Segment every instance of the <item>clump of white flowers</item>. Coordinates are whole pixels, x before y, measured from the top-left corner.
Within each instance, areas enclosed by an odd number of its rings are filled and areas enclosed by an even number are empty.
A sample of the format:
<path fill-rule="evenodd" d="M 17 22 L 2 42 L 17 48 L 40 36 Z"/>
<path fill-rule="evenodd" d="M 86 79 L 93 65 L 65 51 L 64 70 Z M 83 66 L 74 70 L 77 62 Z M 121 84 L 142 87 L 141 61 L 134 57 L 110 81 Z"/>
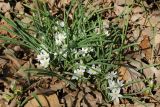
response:
<path fill-rule="evenodd" d="M 64 44 L 65 42 L 66 37 L 66 33 L 64 32 L 60 33 L 59 31 L 58 33 L 56 33 L 55 37 L 55 41 L 56 45 L 60 46 Z"/>
<path fill-rule="evenodd" d="M 89 68 L 85 65 L 84 64 L 82 60 L 81 59 L 80 63 L 76 63 L 76 69 L 74 69 L 73 73 L 74 71 L 74 74 L 72 78 L 73 79 L 79 80 L 78 79 L 80 78 L 78 77 L 83 77 L 85 72 L 89 74 L 90 75 L 95 75 L 101 70 L 100 67 L 101 66 L 95 66 L 95 64 L 94 64 L 90 67 Z"/>
<path fill-rule="evenodd" d="M 61 32 L 57 31 L 54 35 L 55 43 L 57 50 L 57 52 L 54 52 L 54 56 L 61 55 L 63 54 L 63 57 L 67 58 L 65 57 L 67 57 L 67 53 L 64 51 L 66 50 L 68 46 L 65 41 L 67 37 L 66 34 L 67 33 L 63 31 Z M 58 26 L 59 24 L 62 29 L 64 26 L 64 22 L 62 21 L 58 21 L 56 22 Z M 57 30 L 57 27 L 54 28 Z"/>
<path fill-rule="evenodd" d="M 83 56 L 86 56 L 88 53 L 93 51 L 94 50 L 90 47 L 84 47 L 80 49 L 79 49 L 78 53 Z"/>
<path fill-rule="evenodd" d="M 107 87 L 110 91 L 109 95 L 110 95 L 112 99 L 110 99 L 116 103 L 119 103 L 119 98 L 123 96 L 120 94 L 120 91 L 123 85 L 124 85 L 122 80 L 121 82 L 120 80 L 116 78 L 118 77 L 117 72 L 111 71 L 113 72 L 108 73 L 106 77 L 106 78 L 108 81 L 108 83 L 109 87 Z"/>
<path fill-rule="evenodd" d="M 80 63 L 77 63 L 76 66 L 78 66 L 77 69 L 74 70 L 74 74 L 72 78 L 73 79 L 74 79 L 78 80 L 80 76 L 81 78 L 83 76 L 86 69 L 86 66 L 82 64 L 84 62 L 80 61 Z"/>
<path fill-rule="evenodd" d="M 38 54 L 36 59 L 39 61 L 40 65 L 40 67 L 42 67 L 47 68 L 49 65 L 50 57 L 48 52 L 43 49 L 42 49 L 40 53 Z"/>
<path fill-rule="evenodd" d="M 86 57 L 84 56 L 89 56 L 90 54 L 88 53 L 93 52 L 93 48 L 89 47 L 83 47 L 79 49 L 74 49 L 71 51 L 75 54 L 75 58 L 77 58 L 81 56 Z"/>

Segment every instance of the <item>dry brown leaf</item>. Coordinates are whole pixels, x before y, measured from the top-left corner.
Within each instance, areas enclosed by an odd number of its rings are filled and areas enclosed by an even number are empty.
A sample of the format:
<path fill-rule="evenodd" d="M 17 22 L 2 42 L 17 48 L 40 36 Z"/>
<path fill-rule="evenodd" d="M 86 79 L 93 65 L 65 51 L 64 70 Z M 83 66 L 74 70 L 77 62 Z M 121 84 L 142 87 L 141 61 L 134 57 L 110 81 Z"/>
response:
<path fill-rule="evenodd" d="M 154 97 L 154 98 L 160 102 L 160 89 L 157 89 L 155 94 Z"/>
<path fill-rule="evenodd" d="M 148 103 L 142 104 L 135 102 L 134 107 L 155 107 L 155 104 L 153 103 Z"/>
<path fill-rule="evenodd" d="M 134 0 L 117 0 L 114 2 L 118 5 L 124 5 L 125 4 L 130 5 L 134 3 Z"/>
<path fill-rule="evenodd" d="M 13 50 L 9 49 L 5 49 L 4 52 L 7 58 L 13 62 L 13 65 L 14 63 L 16 67 L 19 68 L 21 67 L 20 60 L 15 57 L 14 52 Z"/>
<path fill-rule="evenodd" d="M 4 26 L 10 29 L 12 29 L 12 28 L 6 21 L 2 19 L 0 23 L 0 26 Z M 4 34 L 5 35 L 9 34 L 7 31 L 0 28 L 0 34 Z"/>
<path fill-rule="evenodd" d="M 83 99 L 84 95 L 85 95 L 83 91 L 80 91 L 78 94 L 76 103 L 75 107 L 81 107 L 81 100 Z"/>
<path fill-rule="evenodd" d="M 24 7 L 21 2 L 17 2 L 15 7 L 14 10 L 18 12 L 20 13 L 18 14 L 24 14 Z"/>
<path fill-rule="evenodd" d="M 46 95 L 37 95 L 37 96 L 39 100 L 43 106 L 44 107 L 61 107 L 60 103 L 59 102 L 58 98 L 56 94 L 53 94 L 48 96 Z M 23 107 L 39 107 L 39 105 L 36 99 L 32 98 L 32 99 L 28 101 L 26 105 Z"/>
<path fill-rule="evenodd" d="M 30 68 L 34 68 L 33 63 L 32 65 L 31 61 L 26 61 L 28 62 L 24 62 L 23 67 L 22 65 L 19 69 L 14 75 L 24 77 L 26 76 L 25 70 L 29 69 Z"/>
<path fill-rule="evenodd" d="M 116 4 L 114 6 L 114 11 L 116 15 L 119 15 L 123 13 L 121 12 L 123 12 L 125 8 L 122 6 L 120 6 Z"/>
<path fill-rule="evenodd" d="M 143 71 L 144 75 L 148 78 L 153 78 L 155 75 L 155 79 L 159 85 L 160 83 L 160 70 L 156 69 L 158 68 L 152 67 L 148 67 L 150 68 L 145 68 Z"/>
<path fill-rule="evenodd" d="M 9 106 L 10 107 L 17 107 L 17 97 L 14 97 L 14 98 L 11 102 Z"/>
<path fill-rule="evenodd" d="M 160 42 L 160 32 L 157 32 L 157 33 L 154 38 L 154 41 L 155 45 L 159 44 Z"/>
<path fill-rule="evenodd" d="M 160 15 L 156 16 L 156 15 L 151 14 L 147 22 L 148 22 L 147 25 L 148 26 L 152 26 L 156 27 L 158 23 L 159 25 L 160 21 Z"/>
<path fill-rule="evenodd" d="M 148 61 L 150 61 L 152 57 L 152 51 L 149 38 L 147 35 L 144 35 L 144 38 L 139 45 L 142 50 L 142 52 L 145 56 Z"/>
<path fill-rule="evenodd" d="M 133 14 L 131 17 L 131 21 L 134 22 L 142 18 L 142 14 L 140 14 L 136 13 L 138 14 Z"/>
<path fill-rule="evenodd" d="M 146 18 L 142 13 L 143 18 L 142 16 L 140 21 L 139 19 L 136 23 L 133 24 L 137 25 L 139 25 L 137 24 L 144 26 L 142 25 L 146 25 Z"/>
<path fill-rule="evenodd" d="M 51 83 L 51 89 L 54 91 L 56 91 L 64 88 L 68 85 L 63 81 L 62 80 L 60 81 L 55 83 Z"/>
<path fill-rule="evenodd" d="M 61 4 L 65 6 L 66 5 L 67 5 L 72 1 L 70 0 L 60 0 Z"/>
<path fill-rule="evenodd" d="M 0 58 L 0 67 L 2 67 L 3 69 L 4 66 L 8 61 L 4 59 Z"/>
<path fill-rule="evenodd" d="M 0 107 L 7 107 L 7 105 L 3 102 L 0 101 Z"/>
<path fill-rule="evenodd" d="M 11 7 L 9 3 L 0 2 L 0 9 L 2 13 L 6 13 L 6 12 L 10 11 Z"/>
<path fill-rule="evenodd" d="M 74 103 L 75 97 L 74 97 L 70 94 L 69 94 L 65 96 L 66 106 L 68 107 L 72 107 L 73 103 Z"/>
<path fill-rule="evenodd" d="M 153 36 L 153 31 L 152 27 L 145 27 L 144 29 L 140 29 L 142 30 L 141 35 L 144 39 L 144 35 L 147 35 L 149 38 L 152 34 Z"/>
<path fill-rule="evenodd" d="M 133 81 L 137 81 L 137 82 L 131 85 L 132 87 L 132 92 L 134 90 L 135 91 L 139 91 L 144 88 L 145 88 L 145 83 L 144 85 L 143 81 L 138 81 L 136 80 L 140 80 L 140 78 L 141 74 L 136 71 L 135 69 L 131 68 L 127 68 L 122 66 L 121 68 L 120 66 L 119 72 L 120 76 L 119 79 L 122 80 L 126 81 L 126 83 Z"/>
<path fill-rule="evenodd" d="M 132 10 L 132 11 L 134 14 L 141 13 L 144 11 L 142 7 L 136 6 L 138 7 L 134 7 Z"/>
<path fill-rule="evenodd" d="M 97 99 L 92 96 L 91 94 L 87 94 L 86 96 L 85 94 L 85 99 L 87 100 L 87 104 L 88 102 L 90 106 L 93 107 L 97 107 L 99 106 L 95 103 L 97 103 Z"/>
<path fill-rule="evenodd" d="M 96 95 L 97 102 L 100 104 L 102 103 L 103 98 L 101 93 L 97 91 L 92 92 Z"/>
<path fill-rule="evenodd" d="M 135 28 L 134 28 L 132 32 L 133 32 L 133 35 L 130 35 L 130 37 L 135 38 L 131 41 L 135 41 L 136 39 L 137 43 L 139 43 L 144 39 L 142 38 L 144 37 L 140 36 L 141 30 L 141 28 L 137 27 Z"/>
<path fill-rule="evenodd" d="M 10 12 L 7 12 L 4 14 L 5 18 L 11 19 L 11 17 Z"/>
<path fill-rule="evenodd" d="M 88 105 L 84 102 L 86 101 L 82 100 L 81 105 L 81 107 L 88 107 Z"/>

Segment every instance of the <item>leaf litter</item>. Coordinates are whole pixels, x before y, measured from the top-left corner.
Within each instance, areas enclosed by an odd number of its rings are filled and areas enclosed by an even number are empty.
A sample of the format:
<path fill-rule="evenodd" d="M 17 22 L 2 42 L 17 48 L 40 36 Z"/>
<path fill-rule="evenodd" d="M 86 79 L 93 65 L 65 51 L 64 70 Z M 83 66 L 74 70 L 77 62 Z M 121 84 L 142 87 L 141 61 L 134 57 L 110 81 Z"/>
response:
<path fill-rule="evenodd" d="M 137 48 L 140 50 L 137 52 L 131 51 L 131 55 L 126 56 L 130 57 L 126 65 L 119 67 L 120 80 L 124 81 L 129 84 L 123 89 L 123 93 L 129 93 L 138 92 L 143 89 L 148 87 L 149 80 L 154 80 L 155 89 L 150 92 L 146 92 L 149 90 L 145 90 L 141 93 L 135 95 L 139 95 L 142 97 L 148 96 L 152 96 L 152 100 L 151 98 L 146 102 L 148 106 L 158 107 L 157 103 L 160 103 L 160 95 L 159 91 L 160 83 L 160 67 L 156 66 L 152 64 L 159 65 L 159 46 L 160 42 L 159 37 L 160 32 L 158 29 L 155 36 L 153 32 L 153 28 L 160 29 L 160 14 L 158 10 L 152 10 L 154 3 L 148 3 L 149 0 L 143 1 L 139 1 L 139 5 L 132 0 L 102 0 L 98 1 L 94 0 L 92 4 L 88 5 L 88 0 L 85 0 L 84 4 L 89 8 L 88 12 L 93 11 L 98 8 L 100 4 L 104 6 L 108 5 L 108 6 L 112 5 L 114 9 L 106 11 L 104 14 L 106 23 L 110 22 L 115 23 L 120 23 L 120 27 L 126 23 L 120 18 L 116 19 L 115 17 L 121 15 L 121 14 L 126 15 L 126 6 L 132 6 L 132 10 L 131 13 L 128 13 L 130 31 L 126 32 L 130 42 L 137 42 L 139 46 Z M 29 73 L 23 73 L 27 69 L 32 66 L 32 68 L 36 67 L 36 60 L 34 63 L 34 54 L 29 50 L 24 50 L 20 46 L 17 50 L 14 45 L 11 44 L 6 46 L 7 50 L 2 47 L 0 55 L 0 77 L 0 85 L 1 92 L 6 92 L 10 93 L 12 81 L 16 81 L 16 85 L 17 91 L 19 86 L 24 88 L 29 87 L 25 92 L 19 99 L 23 99 L 28 96 L 30 97 L 24 107 L 39 106 L 36 100 L 31 93 L 38 93 L 37 98 L 39 99 L 43 106 L 59 107 L 61 106 L 65 107 L 65 106 L 69 107 L 73 106 L 80 107 L 86 107 L 90 106 L 93 107 L 104 106 L 111 107 L 111 105 L 105 102 L 101 93 L 96 87 L 95 84 L 91 83 L 81 84 L 75 89 L 70 88 L 67 83 L 54 77 L 53 78 L 47 77 L 41 77 L 29 76 L 28 77 Z M 31 13 L 26 13 L 25 8 L 22 2 L 23 1 L 15 2 L 17 4 L 14 6 L 9 2 L 0 1 L 0 12 L 4 14 L 4 16 L 11 19 L 13 16 L 9 13 L 14 11 L 18 13 L 17 16 L 24 22 L 30 23 L 31 21 L 21 14 L 29 14 Z M 58 3 L 53 0 L 45 0 L 45 3 L 48 3 L 53 16 L 55 15 L 60 11 L 64 11 L 62 8 L 70 4 L 70 0 L 60 0 Z M 15 103 L 15 99 L 18 96 L 14 96 L 14 98 L 10 99 L 8 104 L 4 99 L 5 98 L 0 98 L 0 104 L 4 107 L 8 105 L 12 106 L 17 106 Z M 0 30 L 0 34 L 4 34 L 9 36 L 12 38 L 16 37 L 12 34 L 11 34 L 5 30 Z M 0 20 L 0 26 L 6 26 L 7 28 L 12 29 L 3 19 Z M 123 104 L 124 100 L 120 100 L 121 105 L 134 106 L 127 101 L 128 104 Z M 19 54 L 22 54 L 22 57 L 18 58 L 17 53 L 20 52 Z M 74 9 L 70 16 L 71 20 L 74 13 Z M 149 103 L 154 99 L 155 102 L 151 104 Z M 138 107 L 138 104 L 135 103 L 134 107 Z M 0 40 L 0 44 L 4 42 L 3 40 Z M 36 5 L 31 2 L 30 2 L 31 5 Z M 41 86 L 42 90 L 40 92 L 39 90 Z M 144 10 L 149 8 L 149 10 L 147 11 Z M 129 83 L 134 81 L 136 83 Z M 26 82 L 25 78 L 28 78 Z M 146 77 L 148 81 L 145 81 Z M 24 51 L 19 51 L 22 49 Z M 144 4 L 144 6 L 140 5 Z M 30 53 L 27 52 L 30 51 Z"/>

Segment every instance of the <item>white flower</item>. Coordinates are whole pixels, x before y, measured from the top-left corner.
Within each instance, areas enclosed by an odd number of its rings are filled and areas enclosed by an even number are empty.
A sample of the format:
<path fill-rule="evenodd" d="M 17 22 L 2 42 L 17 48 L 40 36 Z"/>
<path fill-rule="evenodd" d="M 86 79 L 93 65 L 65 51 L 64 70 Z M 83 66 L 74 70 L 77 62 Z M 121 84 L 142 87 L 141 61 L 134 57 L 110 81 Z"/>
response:
<path fill-rule="evenodd" d="M 64 27 L 64 22 L 62 21 L 59 23 L 61 27 Z"/>
<path fill-rule="evenodd" d="M 105 35 L 108 37 L 110 35 L 108 30 L 104 30 Z"/>
<path fill-rule="evenodd" d="M 58 50 L 58 52 L 54 52 L 54 56 L 57 56 L 63 54 L 63 57 L 66 58 L 67 56 L 67 51 L 66 53 L 67 48 L 67 44 L 63 44 L 65 45 L 60 46 Z"/>
<path fill-rule="evenodd" d="M 64 55 L 62 56 L 66 58 L 67 56 L 67 52 L 65 52 L 67 49 L 67 44 L 63 44 L 65 45 L 62 45 L 61 49 L 59 49 L 60 52 L 59 53 Z"/>
<path fill-rule="evenodd" d="M 90 47 L 85 47 L 81 49 L 77 52 L 80 54 L 83 56 L 84 56 L 88 53 L 93 51 L 94 50 Z"/>
<path fill-rule="evenodd" d="M 59 46 L 63 44 L 65 42 L 66 36 L 65 32 L 61 33 L 57 33 L 55 36 L 55 41 L 56 45 L 60 45 Z"/>
<path fill-rule="evenodd" d="M 120 93 L 120 88 L 116 89 L 111 90 L 111 93 L 107 93 L 113 98 L 110 100 L 114 101 L 115 99 L 115 102 L 119 102 L 119 97 L 123 97 L 122 96 Z"/>
<path fill-rule="evenodd" d="M 46 59 L 46 60 L 41 61 L 43 60 L 40 61 L 40 66 L 46 68 L 48 67 L 50 59 Z"/>
<path fill-rule="evenodd" d="M 73 75 L 72 79 L 74 79 L 78 80 L 78 77 L 80 77 L 84 75 L 85 69 L 78 69 L 74 70 L 74 72 L 75 75 Z"/>
<path fill-rule="evenodd" d="M 60 27 L 64 27 L 64 22 L 62 21 L 57 21 L 56 24 L 62 26 Z"/>
<path fill-rule="evenodd" d="M 113 80 L 108 80 L 109 87 L 107 88 L 112 89 L 116 88 L 116 82 Z"/>
<path fill-rule="evenodd" d="M 100 71 L 100 67 L 99 66 L 95 66 L 94 63 L 90 69 L 89 67 L 88 73 L 92 75 L 98 74 L 97 73 L 97 71 Z"/>
<path fill-rule="evenodd" d="M 41 50 L 40 54 L 38 54 L 36 59 L 40 62 L 40 66 L 46 68 L 47 68 L 49 64 L 50 58 L 49 54 L 44 50 Z"/>
<path fill-rule="evenodd" d="M 116 89 L 120 88 L 124 85 L 123 82 L 124 81 L 121 81 L 117 80 L 116 82 L 113 80 L 108 80 L 109 87 L 107 88 L 112 89 Z"/>
<path fill-rule="evenodd" d="M 73 79 L 78 79 L 78 77 L 82 77 L 83 76 L 86 69 L 86 66 L 83 65 L 83 61 L 81 59 L 80 63 L 76 63 L 76 64 L 78 67 L 78 69 L 75 69 L 74 72 L 75 75 L 71 78 Z"/>
<path fill-rule="evenodd" d="M 124 86 L 123 82 L 125 82 L 123 80 L 119 81 L 121 80 L 117 79 L 117 86 L 120 87 Z"/>
<path fill-rule="evenodd" d="M 106 77 L 106 79 L 111 79 L 112 80 L 118 76 L 117 73 L 118 72 L 111 71 L 113 72 L 108 73 Z"/>

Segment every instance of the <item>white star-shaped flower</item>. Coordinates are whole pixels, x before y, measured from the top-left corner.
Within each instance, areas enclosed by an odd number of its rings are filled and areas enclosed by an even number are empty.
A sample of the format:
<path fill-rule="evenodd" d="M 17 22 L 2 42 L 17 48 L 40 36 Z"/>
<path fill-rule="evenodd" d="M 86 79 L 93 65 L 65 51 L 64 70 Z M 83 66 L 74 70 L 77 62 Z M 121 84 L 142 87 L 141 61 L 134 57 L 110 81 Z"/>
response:
<path fill-rule="evenodd" d="M 55 41 L 56 45 L 60 45 L 59 46 L 63 44 L 64 43 L 66 38 L 66 34 L 64 32 L 62 33 L 57 33 L 55 36 Z"/>
<path fill-rule="evenodd" d="M 115 99 L 115 102 L 119 102 L 119 98 L 123 96 L 120 94 L 120 88 L 118 88 L 116 89 L 111 90 L 111 93 L 107 93 L 111 96 L 112 99 L 110 100 L 114 101 Z"/>
<path fill-rule="evenodd" d="M 76 69 L 75 71 L 74 69 L 74 74 L 72 78 L 73 79 L 79 80 L 78 79 L 78 78 L 83 76 L 85 71 L 85 69 Z"/>
<path fill-rule="evenodd" d="M 41 50 L 40 54 L 38 54 L 36 59 L 40 62 L 40 66 L 46 68 L 48 67 L 50 59 L 49 53 L 47 51 L 43 50 Z"/>
<path fill-rule="evenodd" d="M 112 80 L 118 76 L 117 73 L 118 72 L 111 71 L 113 72 L 108 73 L 106 77 L 106 79 L 111 79 Z"/>

